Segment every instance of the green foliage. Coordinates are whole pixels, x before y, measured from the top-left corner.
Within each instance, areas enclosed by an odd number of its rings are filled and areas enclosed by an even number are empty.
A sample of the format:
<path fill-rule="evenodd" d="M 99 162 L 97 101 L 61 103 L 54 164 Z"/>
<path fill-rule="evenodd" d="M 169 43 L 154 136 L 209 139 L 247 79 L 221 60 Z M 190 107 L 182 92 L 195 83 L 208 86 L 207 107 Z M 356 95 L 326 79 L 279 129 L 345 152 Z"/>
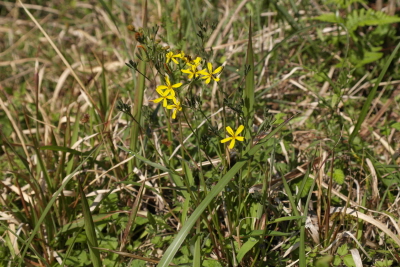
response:
<path fill-rule="evenodd" d="M 334 169 L 333 176 L 334 181 L 340 185 L 342 185 L 344 182 L 345 176 L 343 170 L 339 169 Z"/>
<path fill-rule="evenodd" d="M 334 257 L 331 255 L 327 255 L 325 256 L 320 258 L 316 261 L 315 266 L 316 267 L 326 267 L 330 266 L 330 264 L 332 261 Z"/>
<path fill-rule="evenodd" d="M 333 23 L 343 24 L 346 28 L 351 34 L 356 31 L 359 27 L 368 26 L 374 26 L 390 24 L 396 23 L 400 22 L 400 18 L 393 16 L 388 15 L 385 13 L 371 9 L 354 9 L 344 18 L 334 13 L 326 13 L 319 16 L 314 19 L 321 21 Z"/>
<path fill-rule="evenodd" d="M 380 267 L 387 267 L 392 266 L 393 262 L 392 260 L 383 260 L 379 261 L 375 261 L 375 266 Z"/>
<path fill-rule="evenodd" d="M 350 267 L 356 266 L 355 265 L 352 255 L 348 253 L 349 252 L 347 244 L 344 244 L 338 248 L 337 251 L 337 255 L 334 256 L 333 264 L 334 266 L 338 266 L 342 264 L 342 262 L 345 266 Z"/>
<path fill-rule="evenodd" d="M 333 6 L 337 7 L 341 9 L 344 9 L 348 8 L 352 5 L 357 3 L 362 4 L 367 4 L 367 1 L 361 0 L 328 0 L 327 3 L 330 4 L 335 5 Z"/>
<path fill-rule="evenodd" d="M 377 11 L 372 9 L 367 9 L 362 8 L 358 9 L 354 9 L 345 16 L 339 16 L 338 12 L 326 13 L 316 17 L 315 19 L 320 21 L 344 25 L 353 41 L 358 43 L 357 50 L 349 50 L 349 59 L 356 69 L 370 63 L 376 62 L 384 56 L 384 53 L 380 52 L 383 49 L 379 45 L 373 39 L 378 40 L 382 40 L 384 36 L 387 36 L 387 31 L 383 28 L 378 26 L 387 26 L 386 25 L 400 22 L 400 18 L 396 16 L 391 16 L 381 11 Z M 365 26 L 377 26 L 374 30 L 366 32 L 366 34 L 360 35 L 358 29 Z M 334 1 L 342 7 L 342 1 Z M 343 66 L 346 62 L 342 60 L 339 66 Z M 339 42 L 346 42 L 346 40 L 338 38 Z M 345 5 L 349 6 L 351 1 L 350 1 Z M 374 39 L 370 38 L 374 35 Z"/>

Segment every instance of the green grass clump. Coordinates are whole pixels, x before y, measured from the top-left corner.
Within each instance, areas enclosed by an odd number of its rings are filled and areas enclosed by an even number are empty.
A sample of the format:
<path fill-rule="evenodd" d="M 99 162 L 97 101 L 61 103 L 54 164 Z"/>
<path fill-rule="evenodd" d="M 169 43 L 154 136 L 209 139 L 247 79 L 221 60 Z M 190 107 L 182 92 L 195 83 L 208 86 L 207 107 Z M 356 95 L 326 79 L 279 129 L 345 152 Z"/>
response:
<path fill-rule="evenodd" d="M 391 2 L 383 10 L 380 2 L 373 6 L 361 1 L 295 2 L 291 1 L 220 2 L 185 1 L 132 3 L 117 1 L 82 2 L 34 1 L 27 3 L 1 3 L 0 15 L 3 20 L 0 43 L 0 106 L 1 232 L 0 266 L 303 266 L 395 266 L 399 264 L 400 231 L 398 223 L 399 144 L 398 74 L 399 44 L 394 24 L 400 20 L 395 13 L 397 3 Z"/>

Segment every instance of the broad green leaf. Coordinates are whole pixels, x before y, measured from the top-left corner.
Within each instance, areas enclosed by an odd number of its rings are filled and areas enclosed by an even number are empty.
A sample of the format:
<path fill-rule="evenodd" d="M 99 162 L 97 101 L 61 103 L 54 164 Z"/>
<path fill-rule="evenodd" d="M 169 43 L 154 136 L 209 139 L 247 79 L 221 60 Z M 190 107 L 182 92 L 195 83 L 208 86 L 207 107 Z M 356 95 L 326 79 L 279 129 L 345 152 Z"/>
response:
<path fill-rule="evenodd" d="M 334 258 L 333 265 L 336 266 L 340 265 L 342 261 L 340 256 L 336 256 L 338 255 L 334 256 Z"/>
<path fill-rule="evenodd" d="M 349 255 L 345 255 L 343 258 L 343 262 L 347 267 L 351 267 L 356 266 L 353 258 L 351 254 L 347 254 Z"/>
<path fill-rule="evenodd" d="M 392 266 L 393 262 L 393 260 L 384 260 L 380 261 L 375 261 L 375 266 L 378 267 L 387 267 Z"/>
<path fill-rule="evenodd" d="M 279 113 L 275 115 L 274 116 L 275 122 L 274 120 L 273 125 L 278 125 L 284 122 L 284 117 L 288 116 L 284 113 Z"/>
<path fill-rule="evenodd" d="M 376 61 L 382 58 L 384 54 L 381 52 L 368 52 L 368 51 L 364 53 L 364 57 L 356 64 L 356 68 L 363 66 L 363 65 L 371 63 Z"/>
<path fill-rule="evenodd" d="M 391 127 L 399 131 L 400 131 L 400 122 L 397 122 L 393 124 L 392 123 Z"/>
<path fill-rule="evenodd" d="M 203 263 L 203 267 L 222 267 L 221 263 L 217 262 L 219 261 L 213 260 L 205 260 Z"/>
<path fill-rule="evenodd" d="M 348 254 L 348 249 L 347 244 L 344 244 L 337 249 L 337 254 L 343 256 L 347 254 Z"/>
<path fill-rule="evenodd" d="M 316 261 L 315 266 L 316 267 L 329 267 L 331 262 L 332 262 L 333 258 L 333 256 L 331 255 L 327 255 L 325 256 L 320 258 Z"/>

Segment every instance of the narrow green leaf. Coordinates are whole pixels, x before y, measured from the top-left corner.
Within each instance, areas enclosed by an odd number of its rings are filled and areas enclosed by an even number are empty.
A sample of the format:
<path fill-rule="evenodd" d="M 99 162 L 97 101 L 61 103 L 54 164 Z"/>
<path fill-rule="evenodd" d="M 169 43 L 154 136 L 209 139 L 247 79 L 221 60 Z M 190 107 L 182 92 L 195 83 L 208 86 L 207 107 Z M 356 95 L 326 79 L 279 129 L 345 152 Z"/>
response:
<path fill-rule="evenodd" d="M 288 217 L 284 217 L 278 218 L 273 221 L 269 221 L 268 224 L 278 223 L 279 222 L 292 220 L 305 219 L 307 218 L 304 216 L 286 216 Z"/>
<path fill-rule="evenodd" d="M 137 147 L 139 134 L 141 127 L 141 117 L 143 105 L 143 101 L 145 88 L 145 83 L 146 67 L 147 65 L 145 61 L 141 60 L 138 65 L 139 76 L 138 77 L 138 83 L 133 93 L 133 99 L 134 103 L 133 108 L 133 113 L 134 121 L 132 122 L 131 131 L 130 149 L 135 152 Z M 143 30 L 147 29 L 147 0 L 145 0 L 144 3 L 142 23 L 143 23 Z M 133 169 L 136 165 L 135 160 L 128 162 L 128 173 L 132 173 Z"/>
<path fill-rule="evenodd" d="M 118 146 L 119 148 L 132 155 L 133 155 L 140 160 L 149 165 L 153 167 L 163 171 L 166 172 L 171 173 L 169 174 L 173 174 L 175 173 L 171 170 L 157 163 L 151 161 L 139 155 L 131 150 L 121 146 Z"/>
<path fill-rule="evenodd" d="M 193 238 L 195 238 L 194 246 L 193 259 L 193 267 L 201 267 L 201 246 L 200 248 L 201 242 L 201 236 L 199 235 L 197 235 Z M 199 223 L 198 224 L 199 226 Z"/>
<path fill-rule="evenodd" d="M 284 232 L 274 231 L 269 231 L 265 232 L 265 230 L 253 230 L 248 234 L 244 236 L 240 236 L 243 238 L 249 237 L 262 236 L 260 235 L 270 236 L 288 236 L 293 235 L 293 232 L 287 232 L 289 233 Z"/>
<path fill-rule="evenodd" d="M 51 145 L 53 146 L 42 146 L 41 145 L 40 150 L 44 150 L 59 151 L 69 153 L 76 155 L 86 156 L 90 154 L 90 151 L 82 152 L 81 152 L 77 150 L 66 147 L 60 146 L 55 146 Z"/>
<path fill-rule="evenodd" d="M 238 262 L 241 262 L 243 258 L 246 254 L 248 252 L 260 241 L 251 237 L 246 243 L 244 243 L 238 252 L 237 257 Z"/>
<path fill-rule="evenodd" d="M 252 30 L 251 21 L 250 19 L 249 28 L 247 55 L 246 64 L 245 68 L 249 68 L 246 74 L 245 83 L 245 88 L 243 92 L 243 101 L 244 99 L 243 112 L 244 116 L 247 130 L 245 133 L 245 137 L 247 140 L 251 140 L 251 133 L 250 129 L 252 129 L 253 122 L 254 116 L 254 79 L 255 81 L 254 74 L 254 55 L 252 45 Z"/>
<path fill-rule="evenodd" d="M 58 235 L 64 232 L 70 231 L 75 229 L 80 228 L 84 225 L 84 221 L 82 218 L 67 224 L 65 224 L 57 234 Z M 92 215 L 93 221 L 99 223 L 104 223 L 110 220 L 107 219 L 117 215 L 119 214 L 117 213 L 104 213 L 106 214 L 102 214 Z"/>
<path fill-rule="evenodd" d="M 90 254 L 91 261 L 94 267 L 101 267 L 102 265 L 99 252 L 97 249 L 93 249 L 93 247 L 98 247 L 98 243 L 96 235 L 94 223 L 92 217 L 89 206 L 87 200 L 87 199 L 82 189 L 82 187 L 80 183 L 78 183 L 80 196 L 81 200 L 83 215 L 84 219 L 85 231 L 86 233 L 88 246 Z"/>

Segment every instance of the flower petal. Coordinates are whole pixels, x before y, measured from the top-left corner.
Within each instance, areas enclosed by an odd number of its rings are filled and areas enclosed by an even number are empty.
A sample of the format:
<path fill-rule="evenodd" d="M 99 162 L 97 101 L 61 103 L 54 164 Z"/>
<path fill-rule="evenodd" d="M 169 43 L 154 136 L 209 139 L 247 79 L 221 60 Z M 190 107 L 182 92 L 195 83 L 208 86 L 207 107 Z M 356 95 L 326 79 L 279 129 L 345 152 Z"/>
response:
<path fill-rule="evenodd" d="M 209 76 L 205 82 L 206 82 L 206 84 L 210 83 L 211 79 L 211 76 Z"/>
<path fill-rule="evenodd" d="M 165 76 L 165 80 L 168 87 L 171 85 L 169 84 L 171 84 L 168 76 Z M 174 60 L 173 58 L 172 60 Z M 177 62 L 177 64 L 178 64 L 178 63 Z"/>
<path fill-rule="evenodd" d="M 239 135 L 244 129 L 244 126 L 242 125 L 240 125 L 236 131 L 235 134 L 235 136 Z"/>
<path fill-rule="evenodd" d="M 212 72 L 212 74 L 217 74 L 223 70 L 223 67 L 221 66 L 219 67 Z"/>
<path fill-rule="evenodd" d="M 177 109 L 175 109 L 173 110 L 172 119 L 176 119 L 176 117 Z"/>
<path fill-rule="evenodd" d="M 212 63 L 208 62 L 207 65 L 207 66 L 209 73 L 212 73 Z"/>
<path fill-rule="evenodd" d="M 155 89 L 158 90 L 163 90 L 168 89 L 168 87 L 164 85 L 160 85 Z"/>
<path fill-rule="evenodd" d="M 165 90 L 163 94 L 163 96 L 167 97 L 171 97 L 169 96 L 175 97 L 175 91 L 172 89 L 167 89 L 169 90 Z"/>
<path fill-rule="evenodd" d="M 168 99 L 164 98 L 163 105 L 164 108 L 167 107 L 167 100 Z"/>
<path fill-rule="evenodd" d="M 232 149 L 234 147 L 235 143 L 235 139 L 232 139 L 232 140 L 229 146 L 229 149 Z"/>
<path fill-rule="evenodd" d="M 151 100 L 155 103 L 158 103 L 162 101 L 163 100 L 162 96 L 161 98 L 158 98 L 154 100 Z"/>
<path fill-rule="evenodd" d="M 227 125 L 226 130 L 231 136 L 234 136 L 235 135 L 234 132 L 230 126 L 228 126 Z"/>
<path fill-rule="evenodd" d="M 242 136 L 236 136 L 235 139 L 239 141 L 244 141 L 244 137 Z"/>
<path fill-rule="evenodd" d="M 182 84 L 183 83 L 178 83 L 173 85 L 172 84 L 172 88 L 177 88 L 181 86 Z"/>
<path fill-rule="evenodd" d="M 213 78 L 216 82 L 220 81 L 220 78 L 212 76 Z"/>
<path fill-rule="evenodd" d="M 232 140 L 232 137 L 227 137 L 229 138 L 226 138 L 220 141 L 222 143 L 228 142 L 228 141 Z"/>
<path fill-rule="evenodd" d="M 197 73 L 201 75 L 209 75 L 209 73 L 206 73 L 208 72 L 204 69 L 201 70 L 197 72 Z"/>

